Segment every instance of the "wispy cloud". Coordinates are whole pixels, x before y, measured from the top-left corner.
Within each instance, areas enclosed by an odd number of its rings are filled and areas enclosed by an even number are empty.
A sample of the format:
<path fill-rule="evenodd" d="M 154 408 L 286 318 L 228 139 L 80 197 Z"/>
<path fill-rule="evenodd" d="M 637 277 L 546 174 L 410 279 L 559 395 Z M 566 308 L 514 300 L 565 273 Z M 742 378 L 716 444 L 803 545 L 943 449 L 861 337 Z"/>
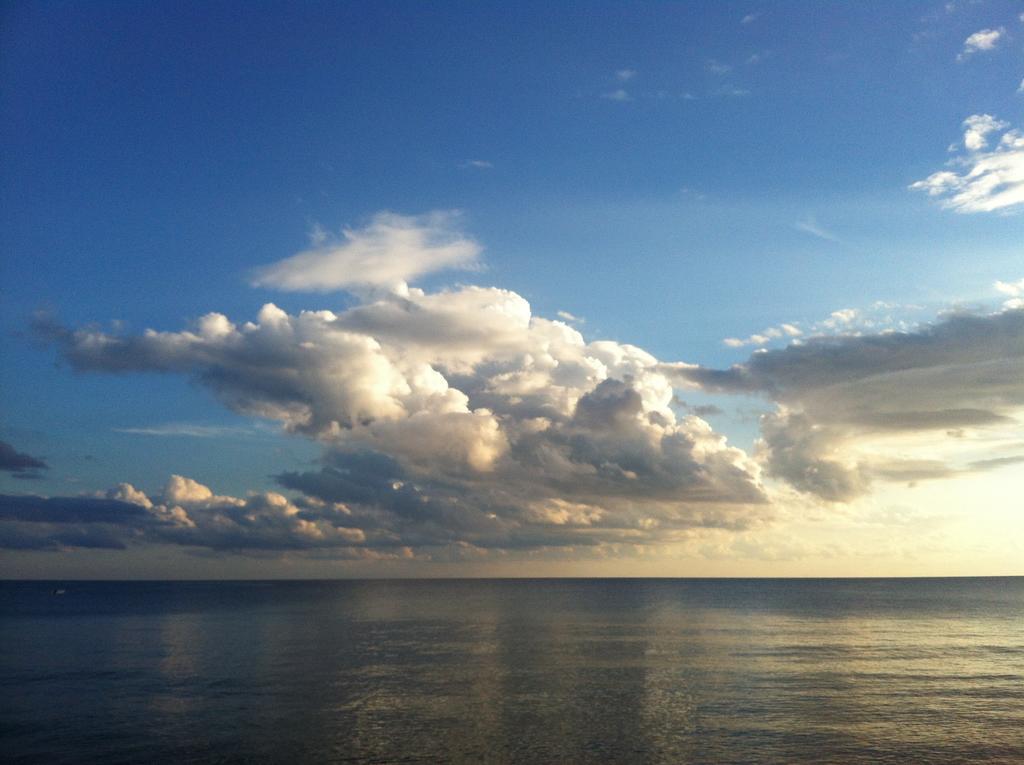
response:
<path fill-rule="evenodd" d="M 615 74 L 616 79 L 621 82 L 627 82 L 633 79 L 637 74 L 637 70 L 628 68 L 618 70 Z"/>
<path fill-rule="evenodd" d="M 735 98 L 743 98 L 751 95 L 751 91 L 748 89 L 736 86 L 728 85 L 730 86 L 724 86 L 715 91 L 716 95 Z"/>
<path fill-rule="evenodd" d="M 116 432 L 127 434 L 163 437 L 180 437 L 211 438 L 252 435 L 255 431 L 247 428 L 220 426 L 214 426 L 191 423 L 169 423 L 154 426 L 119 428 L 112 428 Z"/>
<path fill-rule="evenodd" d="M 761 15 L 760 13 L 751 13 L 746 15 L 741 18 L 740 23 L 745 25 L 750 24 L 757 20 Z"/>
<path fill-rule="evenodd" d="M 379 212 L 365 227 L 345 229 L 339 239 L 331 240 L 321 231 L 310 248 L 290 257 L 255 270 L 252 285 L 292 291 L 324 292 L 365 287 L 402 291 L 408 282 L 422 275 L 446 269 L 473 267 L 482 249 L 476 242 L 461 233 L 458 227 L 459 215 L 457 211 L 436 211 L 425 215 L 406 216 L 390 212 Z"/>
<path fill-rule="evenodd" d="M 562 310 L 557 311 L 557 316 L 565 321 L 572 323 L 576 323 L 580 324 L 585 323 L 585 319 L 578 317 L 568 311 Z"/>
<path fill-rule="evenodd" d="M 966 60 L 976 53 L 990 51 L 995 49 L 999 43 L 1006 35 L 1006 31 L 1004 27 L 994 29 L 984 29 L 974 33 L 967 37 L 964 42 L 962 51 L 957 55 L 957 60 L 961 62 Z"/>
<path fill-rule="evenodd" d="M 798 230 L 824 240 L 836 243 L 841 243 L 841 240 L 833 233 L 821 225 L 812 217 L 808 217 L 795 223 L 794 227 Z"/>
<path fill-rule="evenodd" d="M 460 167 L 466 168 L 479 169 L 484 170 L 493 168 L 494 166 L 492 162 L 478 159 L 468 160 L 462 163 Z"/>
<path fill-rule="evenodd" d="M 712 59 L 705 63 L 705 69 L 712 74 L 721 75 L 727 74 L 728 72 L 732 71 L 733 66 L 727 63 Z"/>
<path fill-rule="evenodd" d="M 619 102 L 627 102 L 633 99 L 625 89 L 620 88 L 615 90 L 601 94 L 601 98 L 608 100 Z"/>

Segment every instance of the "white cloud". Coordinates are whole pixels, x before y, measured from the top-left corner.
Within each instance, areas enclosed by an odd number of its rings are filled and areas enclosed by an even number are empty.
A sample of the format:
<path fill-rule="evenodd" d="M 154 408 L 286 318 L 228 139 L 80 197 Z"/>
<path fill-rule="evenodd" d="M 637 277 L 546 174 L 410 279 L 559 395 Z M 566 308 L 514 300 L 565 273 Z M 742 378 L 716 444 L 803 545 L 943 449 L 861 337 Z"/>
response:
<path fill-rule="evenodd" d="M 495 166 L 490 161 L 482 160 L 468 160 L 461 165 L 465 168 L 484 169 L 491 169 Z"/>
<path fill-rule="evenodd" d="M 251 430 L 238 427 L 214 426 L 190 423 L 169 423 L 165 424 L 145 427 L 114 428 L 115 432 L 137 435 L 181 437 L 212 438 L 230 436 L 243 436 L 252 434 Z"/>
<path fill-rule="evenodd" d="M 908 188 L 925 191 L 929 196 L 941 198 L 942 205 L 957 212 L 970 213 L 1014 210 L 1024 203 L 1024 135 L 1018 130 L 1007 130 L 989 151 L 990 135 L 1008 127 L 1008 123 L 998 120 L 990 115 L 982 114 L 969 116 L 964 122 L 964 146 L 967 152 L 951 161 L 952 167 L 963 168 L 962 172 L 945 170 L 934 173 L 927 178 L 912 184 Z"/>
<path fill-rule="evenodd" d="M 626 90 L 621 88 L 608 92 L 602 94 L 601 97 L 608 100 L 620 102 L 627 102 L 632 100 L 632 98 Z"/>
<path fill-rule="evenodd" d="M 637 70 L 626 68 L 617 71 L 615 74 L 617 80 L 621 82 L 627 82 L 633 79 L 637 74 Z"/>
<path fill-rule="evenodd" d="M 858 312 L 856 309 L 849 308 L 845 309 L 840 309 L 832 312 L 829 318 L 822 323 L 827 327 L 832 328 L 851 324 L 858 316 Z"/>
<path fill-rule="evenodd" d="M 783 323 L 776 327 L 769 327 L 758 333 L 753 334 L 745 338 L 730 337 L 723 340 L 723 344 L 732 348 L 738 348 L 750 346 L 760 347 L 766 345 L 772 341 L 787 338 L 795 338 L 800 336 L 804 333 L 799 327 L 792 323 Z"/>
<path fill-rule="evenodd" d="M 795 228 L 818 238 L 835 243 L 840 243 L 839 238 L 826 228 L 818 224 L 816 220 L 811 216 L 794 224 Z"/>
<path fill-rule="evenodd" d="M 0 498 L 0 540 L 24 546 L 123 546 L 141 540 L 225 550 L 332 550 L 342 557 L 420 553 L 454 544 L 477 550 L 596 548 L 670 543 L 696 530 L 753 528 L 773 519 L 772 495 L 783 480 L 803 492 L 833 500 L 855 498 L 874 482 L 934 478 L 1014 464 L 1019 454 L 989 452 L 969 460 L 921 459 L 918 447 L 879 449 L 864 439 L 962 430 L 955 442 L 968 444 L 977 429 L 1005 427 L 1024 405 L 1024 312 L 952 317 L 915 331 L 860 334 L 868 322 L 854 309 L 835 311 L 823 323 L 839 336 L 811 336 L 797 323 L 778 324 L 730 346 L 799 338 L 784 348 L 757 351 L 744 363 L 722 371 L 658 359 L 635 345 L 588 339 L 564 322 L 535 316 L 523 296 L 498 288 L 464 286 L 452 289 L 360 292 L 351 308 L 290 313 L 267 303 L 254 321 L 234 322 L 221 313 L 206 314 L 186 329 L 126 335 L 38 320 L 37 329 L 76 370 L 111 373 L 153 372 L 187 375 L 237 413 L 264 418 L 323 444 L 320 468 L 274 476 L 293 496 L 261 491 L 244 497 L 220 496 L 199 482 L 175 476 L 159 496 L 126 485 L 96 498 Z M 730 445 L 692 406 L 682 413 L 676 391 L 682 387 L 716 393 L 766 396 L 778 409 L 762 421 L 762 441 L 753 454 Z M 996 287 L 1009 296 L 1021 286 L 1003 281 Z M 778 480 L 773 485 L 762 480 L 765 469 Z"/>
<path fill-rule="evenodd" d="M 978 151 L 987 147 L 989 134 L 1009 127 L 1009 123 L 999 120 L 987 114 L 969 116 L 963 123 L 965 129 L 963 142 L 966 149 L 973 152 Z"/>
<path fill-rule="evenodd" d="M 964 42 L 962 51 L 957 58 L 958 61 L 963 61 L 978 52 L 987 52 L 995 49 L 1000 41 L 1006 34 L 1005 28 L 1001 27 L 997 29 L 986 29 L 980 30 L 968 36 Z"/>
<path fill-rule="evenodd" d="M 916 312 L 921 310 L 920 306 L 895 304 L 878 301 L 866 308 L 845 308 L 832 311 L 825 319 L 805 323 L 797 322 L 781 323 L 744 337 L 730 337 L 723 340 L 724 345 L 734 348 L 767 346 L 774 341 L 787 340 L 797 344 L 803 342 L 802 338 L 841 335 L 857 336 L 897 331 L 903 332 L 910 331 L 919 323 L 909 318 Z"/>
<path fill-rule="evenodd" d="M 995 289 L 1009 298 L 1003 304 L 1003 309 L 1019 309 L 1024 308 L 1024 278 L 1014 282 L 1010 282 L 996 281 L 994 285 Z"/>
<path fill-rule="evenodd" d="M 993 284 L 996 290 L 1006 295 L 1013 297 L 1024 295 L 1024 278 L 1023 278 L 1015 282 L 1009 282 L 997 281 Z"/>
<path fill-rule="evenodd" d="M 741 24 L 751 24 L 760 17 L 761 13 L 750 13 L 741 18 Z"/>
<path fill-rule="evenodd" d="M 253 285 L 292 291 L 322 292 L 367 287 L 398 291 L 405 289 L 406 283 L 428 273 L 444 269 L 472 267 L 482 248 L 458 229 L 458 213 L 445 211 L 418 216 L 405 216 L 387 212 L 379 213 L 362 229 L 345 229 L 340 240 L 328 241 L 322 231 L 315 237 L 312 247 L 291 257 L 258 269 L 252 279 Z"/>
<path fill-rule="evenodd" d="M 672 406 L 674 390 L 657 359 L 636 346 L 609 341 L 588 341 L 567 323 L 536 317 L 523 297 L 506 290 L 468 286 L 434 293 L 411 287 L 403 293 L 376 293 L 343 312 L 305 311 L 292 315 L 268 303 L 255 321 L 237 323 L 220 314 L 207 314 L 186 330 L 127 336 L 47 324 L 39 328 L 60 346 L 63 356 L 78 369 L 109 372 L 154 371 L 189 375 L 237 413 L 278 421 L 288 431 L 319 440 L 325 447 L 324 470 L 281 477 L 282 485 L 321 501 L 343 502 L 385 526 L 392 537 L 417 547 L 452 538 L 487 547 L 651 541 L 687 528 L 738 528 L 762 521 L 770 512 L 757 463 L 694 415 L 679 416 Z"/>
<path fill-rule="evenodd" d="M 708 72 L 718 75 L 723 75 L 733 70 L 732 65 L 712 59 L 706 63 L 705 67 Z"/>

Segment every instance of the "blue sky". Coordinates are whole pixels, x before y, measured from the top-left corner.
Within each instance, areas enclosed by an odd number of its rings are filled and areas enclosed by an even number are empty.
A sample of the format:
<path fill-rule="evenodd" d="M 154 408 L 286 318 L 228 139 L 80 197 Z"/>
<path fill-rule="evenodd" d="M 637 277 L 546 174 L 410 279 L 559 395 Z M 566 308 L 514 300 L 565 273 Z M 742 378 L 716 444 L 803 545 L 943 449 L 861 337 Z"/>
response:
<path fill-rule="evenodd" d="M 588 342 L 603 339 L 639 346 L 660 360 L 720 369 L 745 363 L 758 346 L 780 350 L 795 338 L 906 330 L 940 322 L 952 307 L 988 316 L 1007 300 L 1024 272 L 1021 204 L 951 206 L 949 187 L 909 187 L 949 168 L 964 173 L 996 151 L 1020 172 L 1011 135 L 1024 125 L 1024 20 L 1019 2 L 943 3 L 444 4 L 36 3 L 4 7 L 2 31 L 2 324 L 2 440 L 48 464 L 32 481 L 15 472 L 0 475 L 4 492 L 57 497 L 99 492 L 124 481 L 157 495 L 172 473 L 190 477 L 226 496 L 281 489 L 279 475 L 328 462 L 339 443 L 280 430 L 283 420 L 226 403 L 202 378 L 215 372 L 92 374 L 103 366 L 29 330 L 31 315 L 42 310 L 63 327 L 136 335 L 149 328 L 176 333 L 209 311 L 250 322 L 268 301 L 287 311 L 352 308 L 372 300 L 356 290 L 290 292 L 277 285 L 251 286 L 253 270 L 338 237 L 341 230 L 367 231 L 382 210 L 421 224 L 430 211 L 458 211 L 443 227 L 482 248 L 467 269 L 436 269 L 409 281 L 429 293 L 466 284 L 509 289 L 529 301 L 534 316 L 554 319 L 565 310 Z M 764 428 L 755 417 L 781 404 L 779 398 L 703 384 L 676 393 L 690 405 L 713 402 L 723 410 L 704 418 L 753 459 Z M 982 147 L 970 150 L 965 119 L 988 114 Z M 761 342 L 726 344 L 786 323 L 801 330 Z M 53 564 L 48 553 L 18 553 L 39 570 Z M 844 308 L 859 312 L 853 322 L 825 324 Z M 948 411 L 982 407 L 967 395 Z M 772 496 L 772 506 L 794 508 L 794 502 Z"/>

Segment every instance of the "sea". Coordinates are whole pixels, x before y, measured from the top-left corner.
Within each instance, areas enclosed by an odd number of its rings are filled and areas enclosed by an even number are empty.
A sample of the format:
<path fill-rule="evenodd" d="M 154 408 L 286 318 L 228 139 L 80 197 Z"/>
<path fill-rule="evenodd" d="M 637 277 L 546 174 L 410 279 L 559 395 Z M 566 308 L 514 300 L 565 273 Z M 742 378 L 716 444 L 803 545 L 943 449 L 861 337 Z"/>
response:
<path fill-rule="evenodd" d="M 1024 763 L 1024 578 L 943 578 L 939 579 L 762 579 L 410 580 L 227 582 L 0 582 L 0 760 L 9 763 L 793 763 Z"/>

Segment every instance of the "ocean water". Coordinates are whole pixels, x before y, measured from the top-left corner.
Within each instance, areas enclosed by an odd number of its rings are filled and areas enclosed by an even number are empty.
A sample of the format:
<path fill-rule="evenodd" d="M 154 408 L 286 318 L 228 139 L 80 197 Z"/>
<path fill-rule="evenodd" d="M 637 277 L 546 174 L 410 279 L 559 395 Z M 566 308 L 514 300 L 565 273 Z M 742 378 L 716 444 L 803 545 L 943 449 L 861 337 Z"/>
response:
<path fill-rule="evenodd" d="M 886 580 L 507 580 L 190 583 L 0 583 L 0 761 L 90 763 L 198 762 L 495 763 L 1024 763 L 1024 578 Z"/>

